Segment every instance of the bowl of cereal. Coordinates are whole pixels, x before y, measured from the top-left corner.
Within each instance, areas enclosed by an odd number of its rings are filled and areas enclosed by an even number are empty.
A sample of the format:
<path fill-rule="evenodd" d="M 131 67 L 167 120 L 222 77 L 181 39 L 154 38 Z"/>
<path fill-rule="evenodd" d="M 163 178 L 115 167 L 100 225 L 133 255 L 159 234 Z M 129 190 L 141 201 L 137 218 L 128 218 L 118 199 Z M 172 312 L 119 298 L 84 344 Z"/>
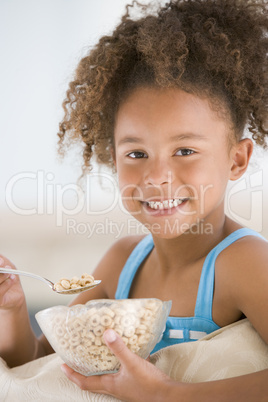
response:
<path fill-rule="evenodd" d="M 36 314 L 37 322 L 53 348 L 66 364 L 76 371 L 86 376 L 117 372 L 120 366 L 119 361 L 106 345 L 102 335 L 106 329 L 112 328 L 121 336 L 124 342 L 130 350 L 143 358 L 147 358 L 150 353 L 161 339 L 171 307 L 171 301 L 163 302 L 158 299 L 127 299 L 119 300 L 102 299 L 98 300 L 92 300 L 83 305 L 75 305 L 71 307 L 63 306 L 55 306 L 41 311 Z"/>

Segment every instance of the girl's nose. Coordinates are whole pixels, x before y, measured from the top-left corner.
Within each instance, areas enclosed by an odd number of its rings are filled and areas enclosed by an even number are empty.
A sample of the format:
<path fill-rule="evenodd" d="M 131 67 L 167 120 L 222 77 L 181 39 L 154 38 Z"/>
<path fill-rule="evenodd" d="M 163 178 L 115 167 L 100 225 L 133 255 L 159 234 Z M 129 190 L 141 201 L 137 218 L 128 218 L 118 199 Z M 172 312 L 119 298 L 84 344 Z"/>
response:
<path fill-rule="evenodd" d="M 165 184 L 169 184 L 171 183 L 173 179 L 173 175 L 171 170 L 166 161 L 162 161 L 158 160 L 150 163 L 145 171 L 145 184 L 157 186 Z"/>

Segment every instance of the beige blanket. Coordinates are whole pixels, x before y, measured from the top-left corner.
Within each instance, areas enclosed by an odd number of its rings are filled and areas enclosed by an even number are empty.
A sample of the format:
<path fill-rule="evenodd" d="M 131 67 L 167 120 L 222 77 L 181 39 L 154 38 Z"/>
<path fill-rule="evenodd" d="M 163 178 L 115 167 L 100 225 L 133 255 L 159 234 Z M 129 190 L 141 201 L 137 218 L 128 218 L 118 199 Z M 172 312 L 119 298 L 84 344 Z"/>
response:
<path fill-rule="evenodd" d="M 176 380 L 187 382 L 200 382 L 226 378 L 258 371 L 268 367 L 268 347 L 246 319 L 214 332 L 198 341 L 169 347 L 162 350 L 152 356 L 152 362 L 163 371 Z M 4 402 L 41 401 L 65 401 L 98 401 L 113 402 L 118 400 L 113 397 L 82 391 L 65 377 L 60 368 L 62 360 L 54 354 L 12 369 L 7 367 L 4 361 L 0 359 L 0 400 Z"/>

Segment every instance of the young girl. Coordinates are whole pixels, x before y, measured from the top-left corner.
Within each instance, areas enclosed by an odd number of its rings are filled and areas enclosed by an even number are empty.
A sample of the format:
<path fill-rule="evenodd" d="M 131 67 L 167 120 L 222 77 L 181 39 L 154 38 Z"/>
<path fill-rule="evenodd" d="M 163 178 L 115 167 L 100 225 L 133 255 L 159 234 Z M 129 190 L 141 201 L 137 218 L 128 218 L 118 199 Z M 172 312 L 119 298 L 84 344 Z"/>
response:
<path fill-rule="evenodd" d="M 265 147 L 267 142 L 267 75 L 268 25 L 266 0 L 175 0 L 154 11 L 142 6 L 143 16 L 137 19 L 131 18 L 129 9 L 112 35 L 103 37 L 89 55 L 81 60 L 64 104 L 65 116 L 60 126 L 60 150 L 78 139 L 84 142 L 84 174 L 90 169 L 91 156 L 96 155 L 99 161 L 116 170 L 123 202 L 126 209 L 150 230 L 151 234 L 145 237 L 131 236 L 121 239 L 105 255 L 94 272 L 95 278 L 102 280 L 101 286 L 79 295 L 71 304 L 84 303 L 90 299 L 105 298 L 133 298 L 154 297 L 172 301 L 172 309 L 163 338 L 154 350 L 177 343 L 196 340 L 208 333 L 247 317 L 263 339 L 268 343 L 268 275 L 267 271 L 268 247 L 266 240 L 257 233 L 229 219 L 224 212 L 224 198 L 228 180 L 238 180 L 246 170 L 252 153 L 253 141 L 243 136 L 248 128 L 255 143 Z M 63 369 L 67 376 L 83 389 L 111 394 L 128 401 L 254 401 L 268 400 L 268 370 L 231 379 L 197 384 L 185 384 L 174 382 L 148 362 L 131 353 L 113 330 L 107 330 L 104 335 L 107 344 L 122 362 L 118 374 L 84 377 L 64 365 Z M 26 318 L 27 314 L 25 299 L 17 275 L 0 275 L 1 318 L 2 326 L 0 347 L 2 356 L 11 367 L 53 352 L 44 336 L 36 339 Z M 13 265 L 2 256 L 1 265 Z M 175 330 L 181 337 L 172 338 Z"/>

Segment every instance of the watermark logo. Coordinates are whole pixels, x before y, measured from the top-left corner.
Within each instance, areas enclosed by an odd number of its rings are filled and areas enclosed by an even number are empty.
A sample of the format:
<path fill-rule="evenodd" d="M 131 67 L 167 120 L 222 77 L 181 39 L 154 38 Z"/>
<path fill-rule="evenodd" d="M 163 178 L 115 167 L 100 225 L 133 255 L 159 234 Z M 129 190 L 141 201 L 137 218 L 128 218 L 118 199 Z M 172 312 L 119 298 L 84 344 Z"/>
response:
<path fill-rule="evenodd" d="M 94 235 L 112 235 L 114 239 L 118 239 L 123 235 L 138 235 L 136 234 L 144 235 L 151 233 L 156 236 L 161 234 L 178 235 L 179 233 L 192 234 L 213 234 L 213 228 L 210 223 L 206 223 L 202 220 L 200 220 L 194 225 L 190 225 L 184 222 L 182 224 L 178 218 L 172 224 L 168 219 L 164 219 L 164 223 L 160 224 L 156 222 L 151 225 L 141 223 L 132 217 L 123 222 L 116 222 L 106 217 L 104 221 L 92 222 L 79 222 L 73 218 L 68 218 L 66 221 L 66 230 L 68 234 L 83 236 L 89 239 Z"/>
<path fill-rule="evenodd" d="M 64 185 L 53 182 L 55 178 L 54 174 L 50 172 L 46 174 L 41 170 L 36 172 L 24 172 L 14 175 L 8 182 L 6 186 L 6 204 L 11 211 L 19 215 L 29 216 L 46 214 L 51 215 L 56 214 L 56 226 L 63 226 L 64 217 L 74 216 L 83 211 L 92 216 L 102 214 L 106 214 L 112 211 L 119 202 L 119 197 L 117 189 L 117 183 L 114 177 L 110 174 L 102 173 L 101 176 L 97 173 L 91 175 L 86 181 L 84 188 L 75 183 L 69 183 Z M 96 178 L 105 182 L 110 189 L 110 194 L 113 194 L 113 197 L 109 197 L 109 204 L 95 211 L 93 206 L 94 190 L 92 183 Z M 23 206 L 15 195 L 16 188 L 20 186 L 31 187 L 35 195 L 32 207 L 27 208 Z M 71 195 L 72 202 L 67 202 Z"/>
<path fill-rule="evenodd" d="M 235 220 L 240 222 L 243 226 L 249 227 L 258 232 L 261 232 L 263 228 L 263 172 L 264 171 L 260 170 L 245 177 L 234 183 L 230 190 L 227 192 L 226 199 L 226 210 L 231 218 Z M 236 195 L 240 195 L 239 199 L 240 199 L 241 204 L 240 212 L 235 212 L 234 208 L 232 208 L 232 198 Z M 244 210 L 242 214 L 243 207 L 247 204 L 249 210 L 248 217 L 245 217 Z"/>
<path fill-rule="evenodd" d="M 55 175 L 50 172 L 39 171 L 35 172 L 22 172 L 15 175 L 8 181 L 6 188 L 6 204 L 11 211 L 17 214 L 26 216 L 47 214 L 56 216 L 56 226 L 62 226 L 67 224 L 67 232 L 90 236 L 94 233 L 109 232 L 117 237 L 121 235 L 123 228 L 114 226 L 111 222 L 106 221 L 102 228 L 101 223 L 88 226 L 87 222 L 79 223 L 74 219 L 82 212 L 90 216 L 108 216 L 113 210 L 118 209 L 129 216 L 129 212 L 125 208 L 125 204 L 132 200 L 134 190 L 138 200 L 147 200 L 142 204 L 144 209 L 150 198 L 154 201 L 155 194 L 149 192 L 145 189 L 129 184 L 119 190 L 116 177 L 109 173 L 101 172 L 93 173 L 86 178 L 82 189 L 77 183 L 59 184 L 55 183 Z M 263 171 L 259 170 L 235 182 L 227 192 L 225 199 L 226 212 L 230 217 L 261 233 L 263 226 Z M 197 210 L 180 208 L 180 214 L 187 216 L 197 214 L 202 218 L 206 208 L 206 204 L 213 189 L 213 184 L 200 185 L 198 189 L 190 184 L 180 186 L 175 189 L 170 185 L 167 189 L 159 186 L 157 195 L 158 199 L 189 197 L 192 201 L 196 201 Z M 22 205 L 20 199 L 17 195 L 17 188 L 26 187 L 31 185 L 31 191 L 35 195 L 30 208 Z M 104 187 L 108 190 L 106 203 L 96 203 L 96 180 L 101 181 Z M 233 209 L 233 200 L 236 196 L 240 197 L 243 208 Z M 136 217 L 142 212 L 138 210 L 130 214 Z M 249 214 L 245 212 L 244 204 L 248 205 Z M 152 209 L 149 214 L 153 215 L 159 212 Z M 166 227 L 170 232 L 171 228 Z"/>

